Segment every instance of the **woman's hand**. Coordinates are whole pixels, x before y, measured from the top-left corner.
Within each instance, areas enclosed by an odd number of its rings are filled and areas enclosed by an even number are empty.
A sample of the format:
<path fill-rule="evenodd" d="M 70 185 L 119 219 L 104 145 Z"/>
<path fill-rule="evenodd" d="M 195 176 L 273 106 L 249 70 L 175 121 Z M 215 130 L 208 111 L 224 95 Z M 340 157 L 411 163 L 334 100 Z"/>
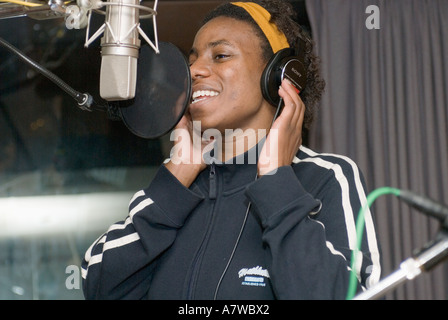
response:
<path fill-rule="evenodd" d="M 266 174 L 274 174 L 279 167 L 291 164 L 293 159 L 302 143 L 302 130 L 305 108 L 304 104 L 291 82 L 287 80 L 283 80 L 282 84 L 279 90 L 279 95 L 283 98 L 284 106 L 282 111 L 273 124 L 260 155 L 258 166 L 258 175 L 262 176 Z"/>
<path fill-rule="evenodd" d="M 199 173 L 206 168 L 206 165 L 203 158 L 204 149 L 208 144 L 202 141 L 201 132 L 197 132 L 194 127 L 188 109 L 171 134 L 170 139 L 175 142 L 170 154 L 170 161 L 164 165 L 184 186 L 189 187 L 196 178 Z"/>

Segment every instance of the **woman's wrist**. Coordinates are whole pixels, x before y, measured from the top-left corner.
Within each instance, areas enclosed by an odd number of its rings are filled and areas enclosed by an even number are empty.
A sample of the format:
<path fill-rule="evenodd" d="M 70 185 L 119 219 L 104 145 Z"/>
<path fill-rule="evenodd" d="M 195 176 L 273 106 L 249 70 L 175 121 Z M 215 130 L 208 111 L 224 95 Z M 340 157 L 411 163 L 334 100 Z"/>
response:
<path fill-rule="evenodd" d="M 165 167 L 187 188 L 191 185 L 199 174 L 204 168 L 202 164 L 186 164 L 182 163 L 176 164 L 171 161 L 165 163 Z"/>

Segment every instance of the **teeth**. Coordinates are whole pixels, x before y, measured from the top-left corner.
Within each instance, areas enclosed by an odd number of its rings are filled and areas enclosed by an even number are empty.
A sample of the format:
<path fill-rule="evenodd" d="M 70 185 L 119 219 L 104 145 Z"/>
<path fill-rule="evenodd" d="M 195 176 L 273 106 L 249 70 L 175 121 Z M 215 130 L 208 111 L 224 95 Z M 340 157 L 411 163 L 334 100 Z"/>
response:
<path fill-rule="evenodd" d="M 192 95 L 193 103 L 197 102 L 201 100 L 205 97 L 213 97 L 219 95 L 219 93 L 215 91 L 207 90 L 198 90 L 200 91 L 195 91 Z M 201 99 L 198 99 L 199 98 Z"/>

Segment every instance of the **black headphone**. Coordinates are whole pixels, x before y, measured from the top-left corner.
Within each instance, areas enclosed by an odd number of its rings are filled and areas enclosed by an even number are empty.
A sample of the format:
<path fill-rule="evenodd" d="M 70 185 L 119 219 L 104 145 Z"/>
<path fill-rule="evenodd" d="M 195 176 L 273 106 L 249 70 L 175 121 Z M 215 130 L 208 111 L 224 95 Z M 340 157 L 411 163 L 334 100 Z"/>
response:
<path fill-rule="evenodd" d="M 267 64 L 261 77 L 261 86 L 263 97 L 276 108 L 280 101 L 280 98 L 278 94 L 279 87 L 285 78 L 291 81 L 299 93 L 302 92 L 306 84 L 307 78 L 307 70 L 305 66 L 305 59 L 306 45 L 304 40 L 299 39 L 297 45 L 293 48 L 286 48 L 281 50 L 274 54 Z"/>

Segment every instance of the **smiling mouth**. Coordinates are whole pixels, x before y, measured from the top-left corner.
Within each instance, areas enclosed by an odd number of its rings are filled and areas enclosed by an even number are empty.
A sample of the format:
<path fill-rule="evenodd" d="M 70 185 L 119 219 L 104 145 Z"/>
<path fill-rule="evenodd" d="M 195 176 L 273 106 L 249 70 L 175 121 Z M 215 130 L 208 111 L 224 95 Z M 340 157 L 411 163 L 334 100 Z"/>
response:
<path fill-rule="evenodd" d="M 214 97 L 219 95 L 219 92 L 218 92 L 211 90 L 200 90 L 193 92 L 191 105 L 201 101 L 205 100 L 209 98 Z"/>

